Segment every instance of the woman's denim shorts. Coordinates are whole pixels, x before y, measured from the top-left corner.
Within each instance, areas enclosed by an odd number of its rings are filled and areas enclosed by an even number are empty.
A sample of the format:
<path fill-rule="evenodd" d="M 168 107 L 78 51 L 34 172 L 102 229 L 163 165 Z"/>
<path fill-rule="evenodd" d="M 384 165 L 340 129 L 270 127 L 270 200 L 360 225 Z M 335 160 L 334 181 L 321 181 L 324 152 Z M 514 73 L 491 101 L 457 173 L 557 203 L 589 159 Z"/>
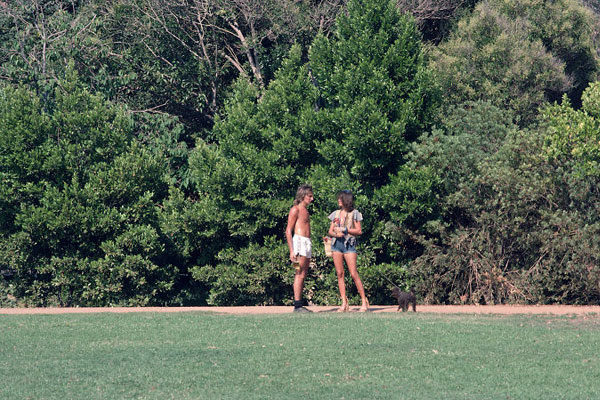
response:
<path fill-rule="evenodd" d="M 351 253 L 357 253 L 355 244 L 350 244 L 349 242 L 348 246 L 345 246 L 343 237 L 340 239 L 336 239 L 335 243 L 332 246 L 332 252 Z"/>

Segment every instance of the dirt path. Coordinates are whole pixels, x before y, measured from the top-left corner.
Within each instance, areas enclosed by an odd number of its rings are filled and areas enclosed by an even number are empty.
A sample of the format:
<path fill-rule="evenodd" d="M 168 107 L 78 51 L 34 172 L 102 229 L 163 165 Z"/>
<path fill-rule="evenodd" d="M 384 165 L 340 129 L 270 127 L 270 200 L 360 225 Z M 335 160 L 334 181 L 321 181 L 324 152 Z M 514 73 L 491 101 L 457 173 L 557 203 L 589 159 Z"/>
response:
<path fill-rule="evenodd" d="M 154 312 L 158 313 L 169 312 L 211 312 L 223 314 L 282 314 L 292 312 L 292 306 L 246 306 L 244 307 L 123 307 L 101 308 L 92 307 L 72 308 L 0 308 L 0 315 L 17 314 L 58 314 L 81 313 L 118 313 L 141 312 Z M 572 306 L 568 305 L 536 306 L 513 306 L 509 305 L 491 306 L 461 306 L 417 305 L 417 311 L 422 313 L 469 314 L 497 314 L 501 315 L 518 314 L 578 315 L 596 314 L 600 318 L 600 306 Z M 383 305 L 373 305 L 370 312 L 377 313 L 396 312 L 397 306 Z M 335 312 L 338 306 L 308 306 L 311 311 L 320 313 Z M 349 308 L 351 313 L 357 313 L 359 306 Z"/>

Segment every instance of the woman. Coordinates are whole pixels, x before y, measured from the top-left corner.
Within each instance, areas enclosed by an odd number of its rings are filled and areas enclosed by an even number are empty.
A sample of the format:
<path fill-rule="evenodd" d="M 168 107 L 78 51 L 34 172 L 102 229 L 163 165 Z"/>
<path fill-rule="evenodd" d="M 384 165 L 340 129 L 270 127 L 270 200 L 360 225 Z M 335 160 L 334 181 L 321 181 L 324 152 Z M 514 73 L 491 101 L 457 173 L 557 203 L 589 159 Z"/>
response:
<path fill-rule="evenodd" d="M 348 190 L 344 190 L 338 193 L 338 205 L 340 209 L 335 211 L 328 216 L 331 222 L 328 234 L 333 238 L 332 243 L 332 255 L 337 275 L 338 283 L 342 304 L 337 312 L 347 312 L 349 308 L 344 279 L 344 261 L 345 261 L 351 276 L 355 283 L 358 292 L 361 298 L 362 304 L 359 311 L 364 312 L 369 311 L 369 304 L 365 294 L 362 282 L 358 274 L 357 267 L 356 237 L 362 234 L 361 223 L 363 218 L 361 213 L 354 209 L 354 202 L 353 194 Z"/>

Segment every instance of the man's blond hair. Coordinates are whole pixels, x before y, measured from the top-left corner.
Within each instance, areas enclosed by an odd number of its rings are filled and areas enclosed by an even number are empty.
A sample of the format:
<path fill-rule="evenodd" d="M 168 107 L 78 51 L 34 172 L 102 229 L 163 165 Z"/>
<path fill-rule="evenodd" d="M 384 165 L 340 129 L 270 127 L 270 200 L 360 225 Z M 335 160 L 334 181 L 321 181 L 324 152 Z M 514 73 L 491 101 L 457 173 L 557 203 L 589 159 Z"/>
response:
<path fill-rule="evenodd" d="M 300 204 L 309 193 L 313 193 L 312 187 L 311 186 L 307 184 L 303 184 L 298 188 L 295 199 L 293 204 L 296 205 Z"/>

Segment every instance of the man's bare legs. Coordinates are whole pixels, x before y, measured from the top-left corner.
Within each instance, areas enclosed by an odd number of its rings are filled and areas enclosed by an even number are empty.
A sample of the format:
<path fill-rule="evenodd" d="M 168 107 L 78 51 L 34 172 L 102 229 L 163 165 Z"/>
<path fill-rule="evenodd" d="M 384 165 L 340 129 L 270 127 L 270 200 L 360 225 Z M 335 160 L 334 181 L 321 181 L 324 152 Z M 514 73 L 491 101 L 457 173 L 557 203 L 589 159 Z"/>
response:
<path fill-rule="evenodd" d="M 298 301 L 302 300 L 302 295 L 304 284 L 305 277 L 306 277 L 310 261 L 310 258 L 302 256 L 296 256 L 300 266 L 300 269 L 295 271 L 294 284 L 293 283 L 294 300 Z"/>

